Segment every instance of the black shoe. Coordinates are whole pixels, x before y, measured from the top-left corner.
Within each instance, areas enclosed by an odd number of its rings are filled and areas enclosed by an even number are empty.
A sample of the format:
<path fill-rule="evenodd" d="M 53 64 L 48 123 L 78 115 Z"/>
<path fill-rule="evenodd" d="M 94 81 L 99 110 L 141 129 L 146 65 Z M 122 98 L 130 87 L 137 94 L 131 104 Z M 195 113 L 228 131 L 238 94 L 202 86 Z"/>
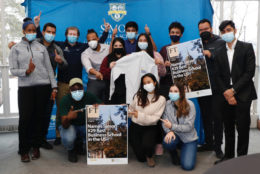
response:
<path fill-rule="evenodd" d="M 45 140 L 43 140 L 41 144 L 41 147 L 48 150 L 53 149 L 53 147 L 50 143 Z"/>
<path fill-rule="evenodd" d="M 86 155 L 86 143 L 85 145 L 81 139 L 76 139 L 74 143 L 74 148 L 75 150 L 78 155 Z"/>
<path fill-rule="evenodd" d="M 56 137 L 55 142 L 54 140 L 54 145 L 60 145 L 61 143 L 61 138 L 60 137 Z"/>
<path fill-rule="evenodd" d="M 216 156 L 219 160 L 220 159 L 224 158 L 224 154 L 221 149 L 217 149 L 219 150 L 215 150 Z"/>
<path fill-rule="evenodd" d="M 68 153 L 68 160 L 71 162 L 76 163 L 78 161 L 76 152 L 74 151 L 76 150 L 69 150 Z"/>
<path fill-rule="evenodd" d="M 197 148 L 198 153 L 199 152 L 211 151 L 215 150 L 214 149 L 213 145 L 203 144 L 203 145 Z"/>
<path fill-rule="evenodd" d="M 221 159 L 214 162 L 215 166 L 216 165 L 227 160 L 232 159 L 230 158 L 225 157 L 221 158 Z"/>
<path fill-rule="evenodd" d="M 176 165 L 180 165 L 180 159 L 178 155 L 178 153 L 175 149 L 174 151 L 171 151 L 170 153 L 172 164 Z"/>

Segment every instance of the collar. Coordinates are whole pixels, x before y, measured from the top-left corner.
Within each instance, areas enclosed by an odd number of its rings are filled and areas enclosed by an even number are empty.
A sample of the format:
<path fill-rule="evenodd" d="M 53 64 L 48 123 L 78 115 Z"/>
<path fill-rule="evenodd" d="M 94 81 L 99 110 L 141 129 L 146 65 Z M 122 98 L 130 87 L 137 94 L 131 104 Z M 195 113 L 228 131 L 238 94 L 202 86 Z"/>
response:
<path fill-rule="evenodd" d="M 227 50 L 234 50 L 237 43 L 237 39 L 236 38 L 233 44 L 231 49 L 229 48 L 227 42 L 226 45 Z"/>
<path fill-rule="evenodd" d="M 106 49 L 103 44 L 100 44 L 100 51 L 96 51 L 89 47 L 91 53 L 92 53 L 96 54 L 101 53 Z"/>
<path fill-rule="evenodd" d="M 128 39 L 124 40 L 128 43 L 126 44 L 130 44 L 133 45 L 137 43 L 137 39 L 136 38 L 132 44 Z"/>

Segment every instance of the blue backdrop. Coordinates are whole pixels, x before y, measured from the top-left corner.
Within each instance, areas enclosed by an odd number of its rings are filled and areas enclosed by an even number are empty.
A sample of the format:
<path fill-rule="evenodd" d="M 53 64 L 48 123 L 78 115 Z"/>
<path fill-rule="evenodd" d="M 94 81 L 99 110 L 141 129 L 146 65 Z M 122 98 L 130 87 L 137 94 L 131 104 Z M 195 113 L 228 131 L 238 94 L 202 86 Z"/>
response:
<path fill-rule="evenodd" d="M 109 32 L 109 37 L 107 41 L 109 43 L 113 29 L 114 29 L 117 24 L 118 30 L 118 36 L 125 38 L 125 31 L 124 27 L 126 22 L 131 21 L 136 21 L 139 26 L 139 33 L 145 32 L 144 31 L 145 24 L 147 24 L 151 31 L 154 40 L 159 50 L 163 46 L 170 43 L 170 39 L 168 33 L 168 27 L 172 21 L 178 21 L 182 23 L 185 28 L 184 34 L 181 41 L 186 41 L 195 39 L 199 37 L 198 25 L 198 21 L 204 18 L 206 18 L 212 21 L 213 10 L 211 5 L 210 0 L 43 0 L 26 0 L 22 4 L 26 9 L 27 16 L 32 17 L 38 15 L 40 11 L 42 12 L 40 24 L 42 28 L 45 23 L 50 22 L 54 23 L 57 26 L 56 41 L 65 41 L 65 29 L 70 26 L 77 26 L 81 31 L 79 41 L 86 42 L 86 30 L 92 28 L 96 30 L 99 35 L 101 35 L 104 29 L 103 20 L 104 19 L 111 24 L 111 28 Z M 196 128 L 200 137 L 199 141 L 200 143 L 204 141 L 203 134 L 201 127 L 200 112 L 198 106 L 197 100 L 193 100 L 196 106 L 197 110 Z"/>

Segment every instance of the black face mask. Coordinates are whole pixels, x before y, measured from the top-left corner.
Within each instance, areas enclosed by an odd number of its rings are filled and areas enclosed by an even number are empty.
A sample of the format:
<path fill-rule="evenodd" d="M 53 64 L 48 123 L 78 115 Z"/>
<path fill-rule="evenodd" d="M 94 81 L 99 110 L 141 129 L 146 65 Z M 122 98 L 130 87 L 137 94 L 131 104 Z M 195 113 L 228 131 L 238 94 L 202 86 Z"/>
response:
<path fill-rule="evenodd" d="M 205 40 L 209 40 L 211 37 L 211 33 L 207 31 L 203 32 L 200 34 L 201 39 L 205 41 Z"/>
<path fill-rule="evenodd" d="M 171 35 L 170 37 L 173 43 L 174 41 L 175 43 L 179 41 L 180 40 L 180 36 L 176 35 Z"/>
<path fill-rule="evenodd" d="M 114 48 L 113 50 L 115 54 L 122 55 L 124 52 L 124 48 Z"/>

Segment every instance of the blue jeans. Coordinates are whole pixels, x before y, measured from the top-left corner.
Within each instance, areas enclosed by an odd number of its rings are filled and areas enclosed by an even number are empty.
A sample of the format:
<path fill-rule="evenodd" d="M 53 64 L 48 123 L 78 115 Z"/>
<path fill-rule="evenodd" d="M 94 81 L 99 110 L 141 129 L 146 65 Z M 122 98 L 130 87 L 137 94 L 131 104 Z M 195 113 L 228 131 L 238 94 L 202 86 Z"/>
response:
<path fill-rule="evenodd" d="M 81 126 L 70 125 L 69 128 L 66 129 L 61 126 L 59 126 L 60 136 L 61 134 L 61 140 L 63 145 L 66 149 L 67 150 L 72 150 L 74 147 L 74 143 L 77 137 L 78 138 L 82 138 L 84 145 L 86 142 L 86 127 L 85 125 Z"/>
<path fill-rule="evenodd" d="M 185 143 L 183 143 L 179 137 L 175 134 L 176 138 L 177 139 L 173 140 L 168 144 L 163 140 L 163 144 L 164 148 L 170 151 L 175 151 L 178 145 L 180 144 L 181 148 L 181 154 L 180 161 L 181 165 L 184 170 L 192 170 L 195 166 L 196 161 L 197 147 L 197 140 L 191 142 Z"/>

